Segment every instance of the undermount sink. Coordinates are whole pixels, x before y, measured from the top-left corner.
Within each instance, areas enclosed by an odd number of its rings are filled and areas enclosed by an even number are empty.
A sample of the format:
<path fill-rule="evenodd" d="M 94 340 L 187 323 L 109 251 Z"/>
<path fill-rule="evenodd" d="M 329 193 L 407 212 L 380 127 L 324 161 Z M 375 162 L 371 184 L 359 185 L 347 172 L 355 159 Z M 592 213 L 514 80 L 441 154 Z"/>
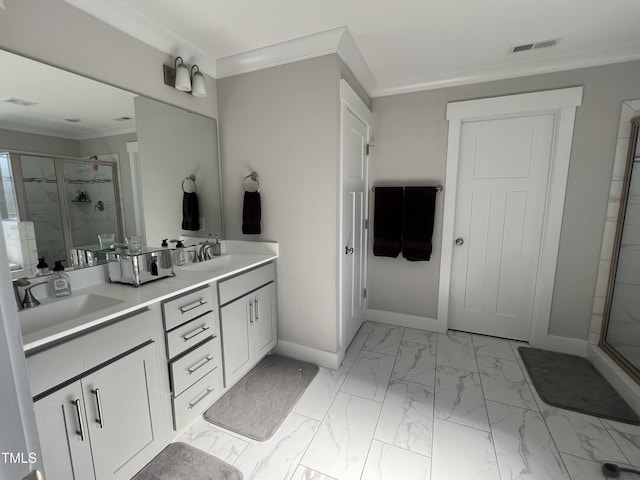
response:
<path fill-rule="evenodd" d="M 116 305 L 123 302 L 119 299 L 95 294 L 86 294 L 82 295 L 72 296 L 62 299 L 58 299 L 48 302 L 44 302 L 39 306 L 23 310 L 19 314 L 21 329 L 23 335 L 29 334 L 68 320 L 96 312 Z"/>

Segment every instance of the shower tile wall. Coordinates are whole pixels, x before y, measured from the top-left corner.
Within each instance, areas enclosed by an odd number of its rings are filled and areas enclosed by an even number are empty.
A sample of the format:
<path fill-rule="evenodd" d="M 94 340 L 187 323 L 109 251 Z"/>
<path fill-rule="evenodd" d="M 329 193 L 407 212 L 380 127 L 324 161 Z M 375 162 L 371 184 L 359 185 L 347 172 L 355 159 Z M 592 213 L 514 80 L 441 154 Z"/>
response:
<path fill-rule="evenodd" d="M 596 285 L 589 336 L 589 344 L 594 345 L 598 344 L 602 328 L 604 310 L 616 232 L 628 150 L 631 128 L 631 119 L 640 115 L 640 100 L 623 101 L 617 140 L 611 184 L 600 258 L 599 268 Z M 634 188 L 636 198 L 634 203 L 638 203 L 638 177 L 633 179 L 636 184 Z M 638 205 L 634 208 L 638 211 Z"/>
<path fill-rule="evenodd" d="M 21 162 L 30 220 L 34 222 L 38 254 L 41 257 L 45 257 L 49 266 L 53 266 L 53 261 L 67 258 L 62 227 L 61 209 L 59 202 L 54 163 L 52 158 L 29 156 L 21 156 Z"/>
<path fill-rule="evenodd" d="M 117 206 L 115 200 L 113 178 L 113 171 L 111 166 L 66 162 L 63 167 L 65 180 L 65 194 L 69 207 L 69 212 L 72 228 L 72 237 L 74 246 L 92 245 L 97 244 L 97 235 L 101 233 L 115 233 L 118 242 L 117 213 Z M 90 202 L 78 202 L 77 195 L 80 190 L 84 190 Z M 102 201 L 104 205 L 103 211 L 97 208 L 98 201 Z"/>

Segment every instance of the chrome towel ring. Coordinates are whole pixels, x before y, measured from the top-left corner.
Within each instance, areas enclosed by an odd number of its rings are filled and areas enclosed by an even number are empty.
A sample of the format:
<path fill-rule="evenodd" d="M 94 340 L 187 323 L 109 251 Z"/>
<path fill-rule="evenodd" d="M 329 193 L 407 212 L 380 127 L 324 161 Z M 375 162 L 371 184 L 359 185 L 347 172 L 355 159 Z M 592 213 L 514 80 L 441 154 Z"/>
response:
<path fill-rule="evenodd" d="M 252 173 L 248 175 L 244 178 L 242 182 L 243 188 L 245 192 L 260 192 L 260 185 L 259 176 L 256 172 L 252 172 Z"/>
<path fill-rule="evenodd" d="M 182 184 L 182 188 L 183 192 L 188 193 L 195 193 L 196 189 L 195 180 L 195 175 L 191 175 L 183 179 Z"/>

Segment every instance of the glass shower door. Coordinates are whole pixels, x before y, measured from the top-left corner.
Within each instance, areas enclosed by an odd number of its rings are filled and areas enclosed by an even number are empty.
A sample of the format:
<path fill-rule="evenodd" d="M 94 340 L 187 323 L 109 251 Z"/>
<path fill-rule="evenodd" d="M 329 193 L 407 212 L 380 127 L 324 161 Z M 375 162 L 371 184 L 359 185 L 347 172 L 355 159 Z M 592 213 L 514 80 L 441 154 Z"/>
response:
<path fill-rule="evenodd" d="M 105 233 L 113 233 L 116 242 L 121 242 L 121 221 L 119 213 L 119 198 L 117 186 L 117 175 L 115 163 L 99 162 L 92 163 L 65 159 L 62 163 L 62 171 L 64 182 L 64 193 L 68 210 L 70 229 L 71 246 L 76 247 L 94 245 L 98 244 L 97 235 Z"/>

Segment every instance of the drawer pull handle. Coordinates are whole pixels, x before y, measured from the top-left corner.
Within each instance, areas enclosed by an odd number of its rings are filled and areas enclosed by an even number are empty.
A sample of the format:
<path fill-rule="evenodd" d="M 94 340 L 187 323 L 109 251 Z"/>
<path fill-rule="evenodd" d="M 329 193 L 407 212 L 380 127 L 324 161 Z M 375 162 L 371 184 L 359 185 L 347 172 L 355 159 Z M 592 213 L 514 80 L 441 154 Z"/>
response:
<path fill-rule="evenodd" d="M 195 302 L 179 308 L 179 309 L 182 315 L 190 311 L 199 307 L 207 304 L 207 302 L 201 299 Z"/>
<path fill-rule="evenodd" d="M 191 367 L 187 369 L 188 375 L 192 374 L 196 371 L 204 366 L 214 358 L 208 355 L 207 356 L 196 364 Z"/>
<path fill-rule="evenodd" d="M 103 414 L 102 411 L 100 393 L 99 388 L 97 388 L 91 391 L 95 395 L 96 399 L 97 410 L 98 418 L 96 418 L 96 422 L 100 425 L 100 428 L 104 428 Z"/>
<path fill-rule="evenodd" d="M 209 329 L 210 327 L 206 326 L 202 326 L 197 329 L 182 336 L 184 340 L 184 341 L 188 341 Z"/>
<path fill-rule="evenodd" d="M 192 409 L 214 390 L 214 388 L 210 387 L 194 401 L 190 403 L 189 402 L 188 409 Z"/>
<path fill-rule="evenodd" d="M 80 399 L 77 399 L 71 402 L 75 406 L 76 410 L 78 425 L 79 430 L 76 432 L 80 437 L 82 442 L 83 441 L 84 442 L 86 438 L 85 435 L 84 428 L 84 424 L 82 418 L 82 414 L 80 404 L 81 403 Z"/>

